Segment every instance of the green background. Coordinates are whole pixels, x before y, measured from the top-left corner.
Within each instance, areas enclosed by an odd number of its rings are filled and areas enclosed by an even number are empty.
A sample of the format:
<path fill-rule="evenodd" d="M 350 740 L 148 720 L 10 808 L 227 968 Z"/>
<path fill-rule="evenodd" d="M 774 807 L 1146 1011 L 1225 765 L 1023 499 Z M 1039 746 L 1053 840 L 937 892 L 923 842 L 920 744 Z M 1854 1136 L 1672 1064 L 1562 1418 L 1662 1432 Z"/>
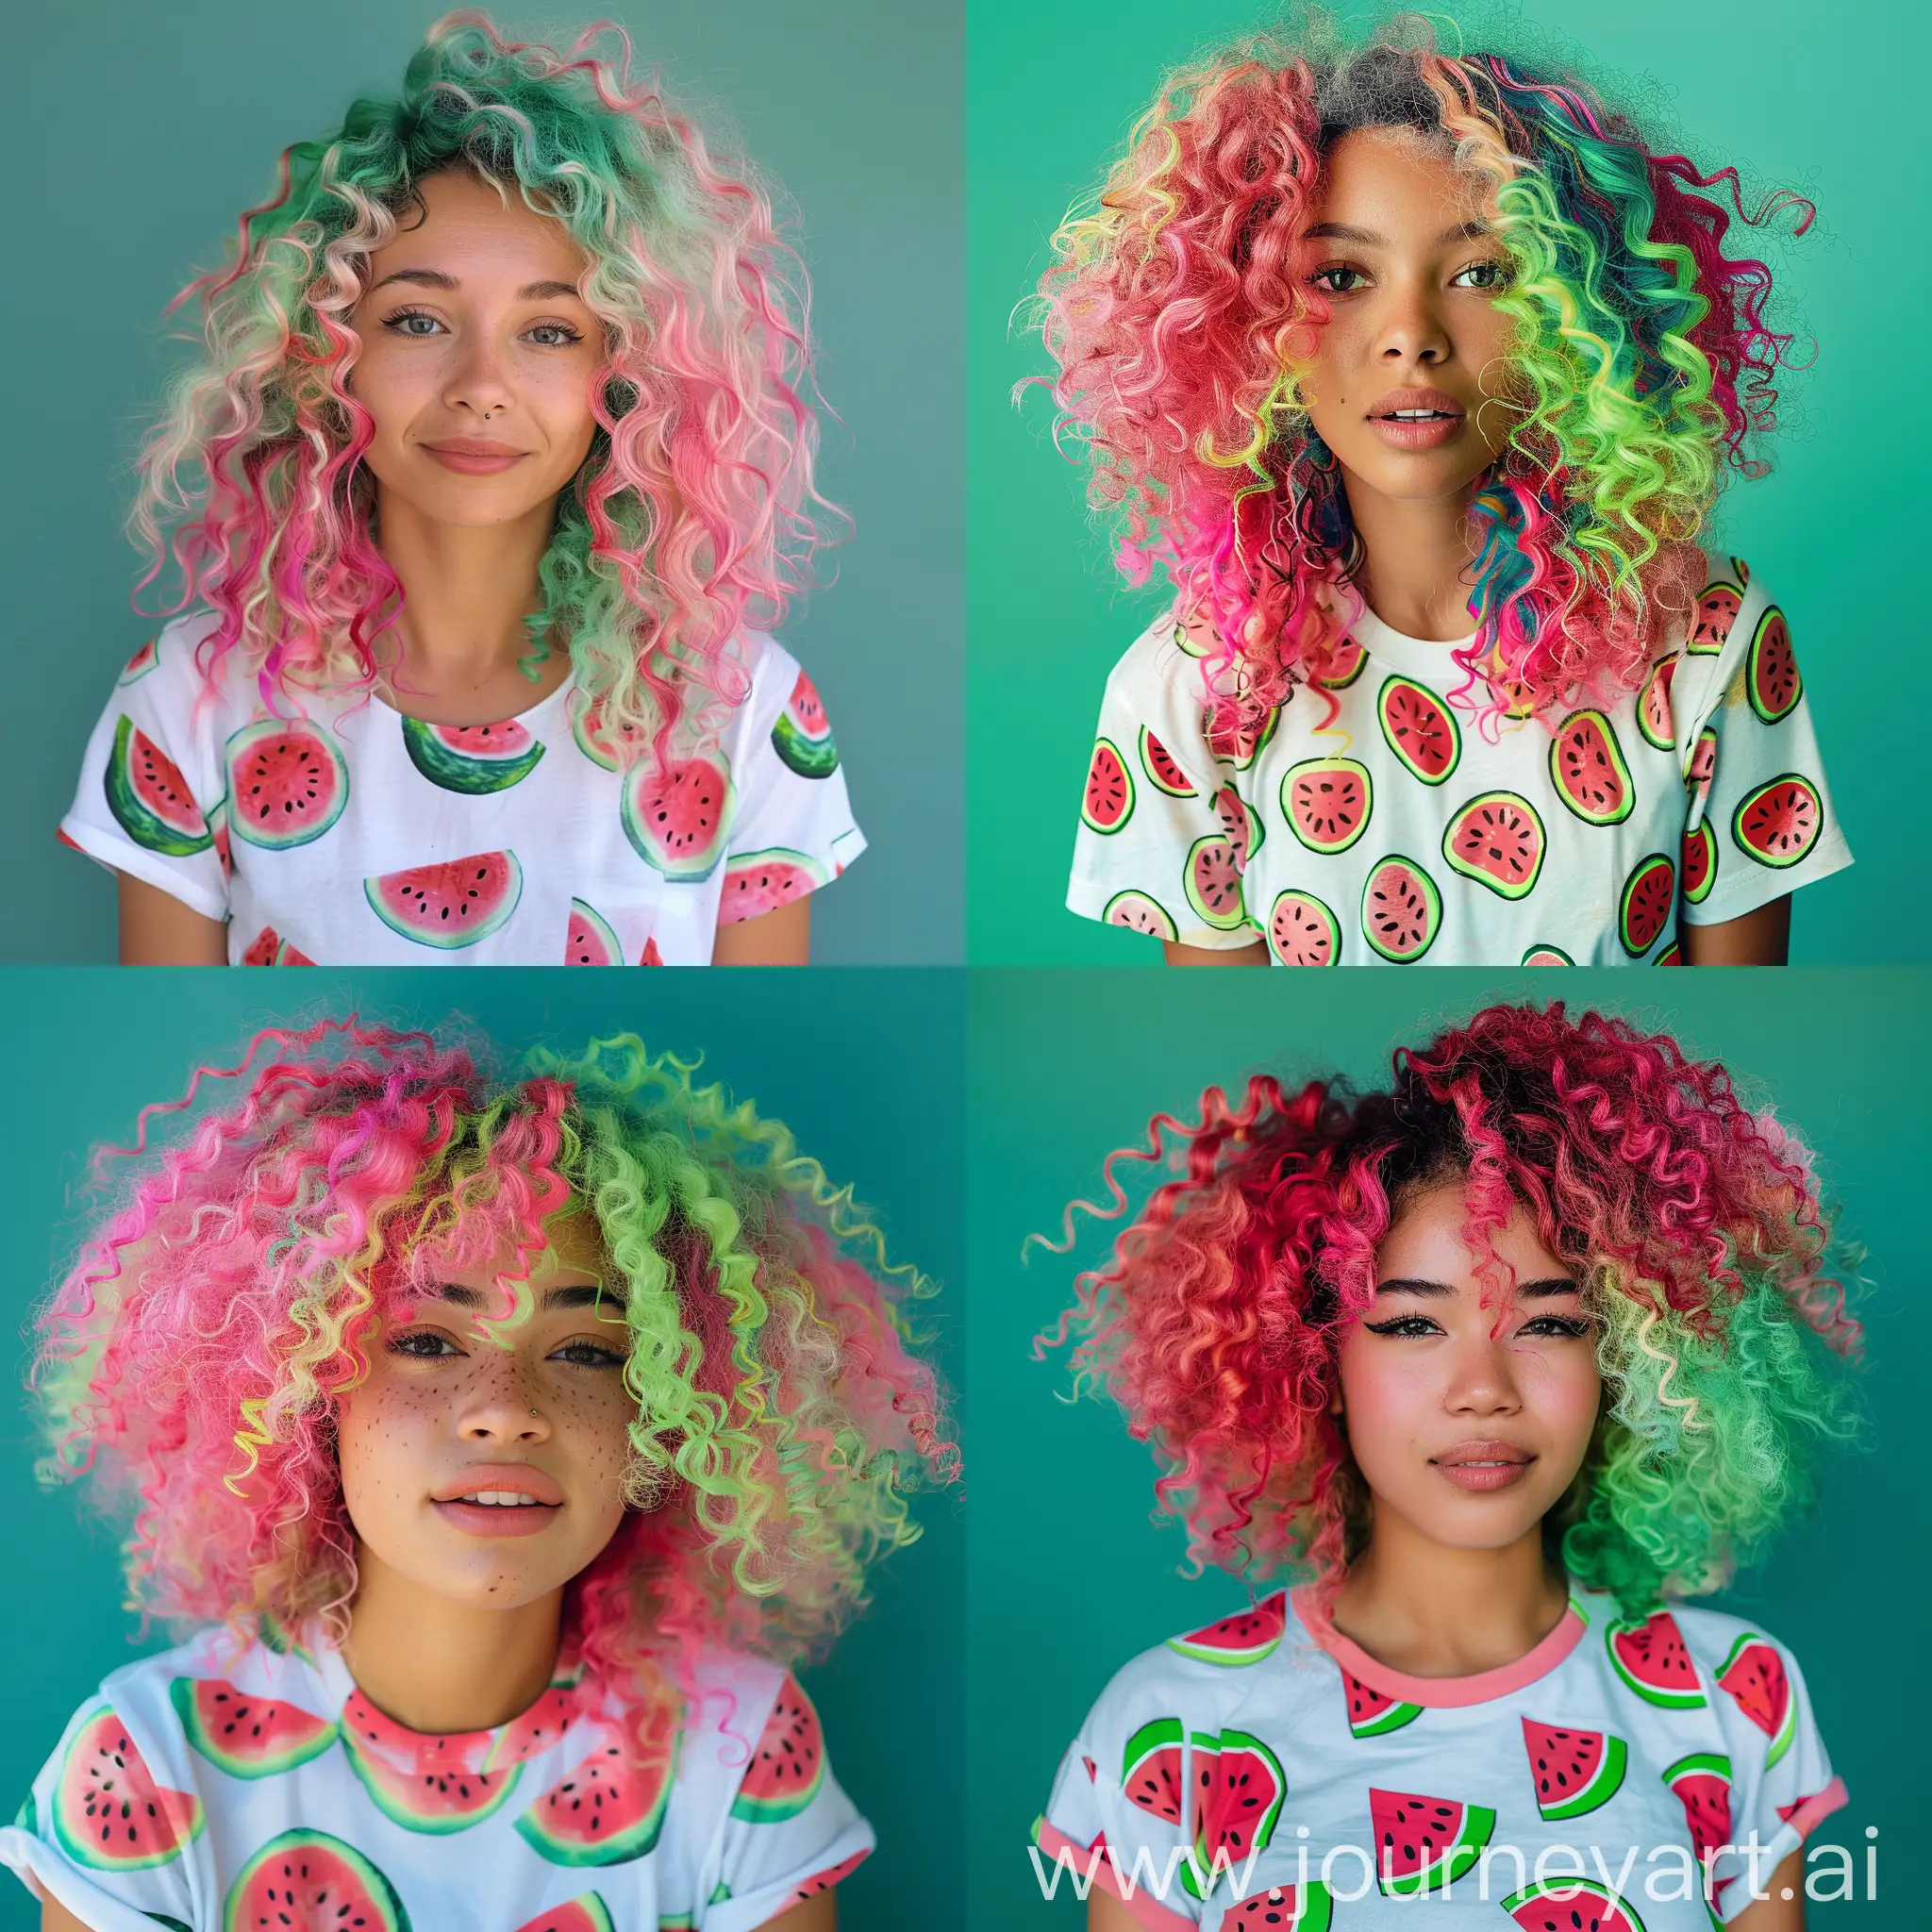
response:
<path fill-rule="evenodd" d="M 7 922 L 0 958 L 40 963 L 113 958 L 113 883 L 108 874 L 54 842 L 89 735 L 124 660 L 156 628 L 129 609 L 138 555 L 121 537 L 141 417 L 183 347 L 165 340 L 193 319 L 160 311 L 197 269 L 216 264 L 242 209 L 269 197 L 282 148 L 333 125 L 358 91 L 392 92 L 442 0 L 96 0 L 8 10 L 8 131 L 17 158 L 1 200 L 12 265 L 0 304 L 0 359 L 8 371 L 8 484 L 0 538 L 18 696 L 44 683 L 49 708 L 0 765 L 0 821 L 10 827 L 9 902 L 39 908 Z M 499 25 L 558 44 L 601 17 L 629 28 L 640 72 L 657 62 L 668 84 L 740 142 L 801 211 L 796 238 L 812 275 L 822 387 L 841 421 L 826 421 L 821 488 L 854 514 L 858 534 L 824 560 L 837 578 L 784 627 L 783 640 L 810 669 L 833 719 L 868 854 L 814 905 L 814 956 L 823 962 L 949 963 L 963 958 L 962 269 L 962 0 L 852 0 L 804 8 L 786 0 L 668 0 L 530 11 L 507 0 Z"/>
<path fill-rule="evenodd" d="M 1055 1322 L 1078 1267 L 1103 1258 L 1108 1241 L 1090 1223 L 1073 1258 L 1020 1249 L 1031 1231 L 1057 1235 L 1065 1204 L 1100 1197 L 1099 1166 L 1108 1151 L 1139 1141 L 1157 1108 L 1189 1120 L 1209 1080 L 1235 1093 L 1248 1070 L 1342 1071 L 1386 1084 L 1390 1051 L 1498 998 L 1577 996 L 1574 979 L 1445 968 L 1419 1014 L 1414 987 L 1379 974 L 1340 974 L 1317 1015 L 1274 975 L 1225 974 L 1210 1032 L 1188 978 L 1082 973 L 974 974 L 970 992 L 969 1267 L 973 1300 L 967 1360 L 978 1415 L 999 1419 L 974 1438 L 967 1613 L 969 1840 L 974 1927 L 1076 1926 L 1078 1907 L 1042 1902 L 1024 1847 L 1066 1743 L 1112 1673 L 1140 1651 L 1246 1603 L 1243 1585 L 1219 1573 L 1184 1578 L 1180 1530 L 1152 1525 L 1154 1463 L 1110 1403 L 1066 1403 L 1065 1353 L 1034 1362 L 1028 1338 Z M 1924 1091 L 1932 1056 L 1923 974 L 1888 972 L 1758 975 L 1736 971 L 1674 976 L 1668 991 L 1597 1002 L 1726 1062 L 1754 1105 L 1771 1102 L 1815 1151 L 1853 1234 L 1870 1245 L 1866 1390 L 1873 1452 L 1827 1470 L 1824 1510 L 1794 1529 L 1714 1605 L 1760 1621 L 1798 1654 L 1830 1756 L 1852 1798 L 1812 1839 L 1850 1846 L 1862 1881 L 1865 1825 L 1880 1827 L 1880 1906 L 1812 1906 L 1818 1925 L 1921 1923 L 1910 1868 L 1919 1856 L 1902 1789 L 1932 1714 L 1922 1679 L 1892 1663 L 1920 1643 L 1932 1569 L 1922 1480 L 1924 1396 L 1932 1363 L 1923 1315 Z"/>
<path fill-rule="evenodd" d="M 1916 431 L 1901 434 L 1902 381 L 1924 387 L 1917 344 L 1931 300 L 1925 250 L 1914 242 L 1926 176 L 1919 118 L 1873 84 L 1876 71 L 1924 72 L 1932 12 L 1889 0 L 1859 0 L 1826 16 L 1806 0 L 1629 0 L 1614 8 L 1535 0 L 1523 17 L 1574 34 L 1589 65 L 1657 82 L 1706 172 L 1724 161 L 1811 196 L 1821 219 L 1789 255 L 1760 249 L 1820 350 L 1815 371 L 1779 385 L 1801 402 L 1806 425 L 1773 440 L 1774 475 L 1729 491 L 1717 525 L 1724 549 L 1745 556 L 1790 616 L 1834 797 L 1857 865 L 1796 896 L 1792 958 L 1799 963 L 1909 963 L 1924 958 L 1932 931 L 1902 793 L 1919 770 L 1917 709 L 1880 699 L 1919 677 L 1923 623 L 1888 603 L 1898 559 L 1920 553 L 1927 496 Z M 1162 605 L 1159 590 L 1126 591 L 1083 506 L 1083 473 L 1052 449 L 1044 391 L 1013 408 L 1012 385 L 1051 366 L 1012 313 L 1048 261 L 1048 238 L 1073 197 L 1093 183 L 1168 66 L 1274 15 L 1251 0 L 1208 0 L 1177 10 L 1169 0 L 972 0 L 969 40 L 968 498 L 971 715 L 969 958 L 974 962 L 1158 964 L 1158 946 L 1076 917 L 1063 907 L 1082 786 L 1107 671 Z"/>
<path fill-rule="evenodd" d="M 661 974 L 647 1024 L 605 976 L 508 971 L 468 978 L 461 1015 L 505 1046 L 580 1046 L 591 1036 L 639 1028 L 654 1049 L 705 1055 L 705 1073 L 788 1124 L 804 1148 L 874 1211 L 895 1258 L 914 1261 L 943 1284 L 917 1318 L 937 1335 L 936 1359 L 958 1394 L 962 1296 L 962 975 L 938 973 L 767 974 L 755 1009 L 731 1001 L 724 976 Z M 420 973 L 315 974 L 275 1007 L 255 994 L 260 981 L 217 969 L 146 975 L 136 1024 L 124 972 L 13 970 L 0 1036 L 17 1092 L 35 1097 L 0 1116 L 0 1220 L 11 1232 L 5 1307 L 16 1331 L 69 1257 L 78 1210 L 68 1203 L 92 1143 L 126 1141 L 141 1105 L 178 1094 L 196 1061 L 231 1064 L 258 1025 L 357 1008 L 366 1016 L 431 1026 L 449 1016 L 441 987 Z M 924 1537 L 879 1566 L 874 1603 L 842 1636 L 826 1664 L 799 1674 L 821 1708 L 838 1777 L 876 1828 L 879 1849 L 839 1890 L 840 1923 L 849 1932 L 906 1932 L 905 1897 L 921 1898 L 920 1925 L 961 1932 L 965 1923 L 958 1887 L 931 1888 L 929 1874 L 954 1868 L 963 1769 L 958 1750 L 918 1750 L 919 1778 L 905 1774 L 911 1740 L 960 1737 L 963 1508 L 952 1491 L 915 1500 Z M 9 1661 L 0 1752 L 0 1816 L 8 1817 L 74 1710 L 107 1674 L 135 1657 L 111 1534 L 83 1530 L 75 1493 L 36 1488 L 27 1411 L 9 1404 L 0 1414 L 0 1547 L 12 1553 L 0 1610 L 0 1654 Z M 23 1885 L 0 1871 L 0 1932 L 30 1932 L 39 1915 Z"/>

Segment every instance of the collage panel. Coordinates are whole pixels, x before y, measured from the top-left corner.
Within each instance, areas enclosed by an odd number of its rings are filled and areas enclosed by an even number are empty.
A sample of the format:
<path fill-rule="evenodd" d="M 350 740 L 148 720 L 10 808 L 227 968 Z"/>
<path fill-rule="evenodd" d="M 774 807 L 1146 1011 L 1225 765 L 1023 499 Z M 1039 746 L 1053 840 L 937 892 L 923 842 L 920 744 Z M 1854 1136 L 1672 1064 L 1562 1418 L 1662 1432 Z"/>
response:
<path fill-rule="evenodd" d="M 1313 1009 L 1233 984 L 1214 1016 L 1124 975 L 977 974 L 973 991 L 971 1378 L 981 1413 L 1001 1419 L 976 1440 L 968 1612 L 969 1795 L 976 1925 L 1186 1928 L 1519 1924 L 1698 1932 L 1712 1921 L 1682 1873 L 1708 1849 L 1722 1922 L 1779 1928 L 1899 1920 L 1901 1744 L 1927 1717 L 1919 1688 L 1873 1702 L 1868 1661 L 1909 1641 L 1932 1557 L 1912 1448 L 1925 1361 L 1912 1316 L 1928 1028 L 1918 974 L 1677 980 L 1668 1002 L 1557 976 L 1452 975 L 1427 1008 L 1359 978 Z M 1793 991 L 1833 1015 L 1829 1027 L 1791 1027 Z"/>
<path fill-rule="evenodd" d="M 115 972 L 14 972 L 1 1026 L 33 1107 L 9 1110 L 5 1187 L 16 1257 L 8 1301 L 37 1387 L 10 1422 L 0 1512 L 15 1564 L 0 1614 L 17 1667 L 9 1688 L 1 1858 L 74 1914 L 45 1918 L 11 1875 L 0 1892 L 4 1927 L 538 1928 L 558 1932 L 895 1929 L 917 1893 L 921 1924 L 964 1932 L 964 1902 L 926 1883 L 955 1854 L 961 1723 L 962 1125 L 930 1102 L 962 1082 L 962 989 L 957 975 L 779 975 L 755 1013 L 724 1002 L 713 978 L 671 979 L 646 1022 L 605 981 L 497 974 L 458 1012 L 417 974 L 316 975 L 279 1008 L 212 974 L 152 975 L 138 1025 L 102 1017 Z"/>
<path fill-rule="evenodd" d="M 1731 9 L 1657 0 L 1586 12 L 1550 1 L 1413 13 L 1128 4 L 1055 9 L 977 0 L 970 22 L 973 960 L 987 964 L 1516 964 L 1915 963 L 1926 946 L 1897 805 L 1910 726 L 1859 709 L 1869 675 L 1908 677 L 1909 641 L 1848 584 L 1883 581 L 1924 499 L 1886 428 L 1886 337 L 1924 297 L 1924 264 L 1875 280 L 1902 166 L 1882 118 L 1819 114 L 1807 36 L 1740 33 Z M 1924 22 L 1877 8 L 1863 17 L 1924 44 Z M 1849 503 L 1857 529 L 1819 544 Z"/>
<path fill-rule="evenodd" d="M 21 27 L 21 139 L 61 161 L 59 195 L 23 176 L 9 201 L 20 243 L 70 292 L 58 329 L 31 303 L 7 324 L 18 486 L 9 491 L 9 573 L 52 692 L 50 713 L 0 778 L 18 839 L 9 882 L 47 916 L 8 922 L 0 956 L 29 963 L 437 964 L 953 963 L 963 958 L 961 4 L 851 0 L 808 13 L 768 0 L 541 14 L 359 0 L 324 11 L 198 0 L 185 8 L 47 9 Z M 72 140 L 73 75 L 103 108 L 91 139 Z M 111 247 L 75 208 L 112 210 Z"/>

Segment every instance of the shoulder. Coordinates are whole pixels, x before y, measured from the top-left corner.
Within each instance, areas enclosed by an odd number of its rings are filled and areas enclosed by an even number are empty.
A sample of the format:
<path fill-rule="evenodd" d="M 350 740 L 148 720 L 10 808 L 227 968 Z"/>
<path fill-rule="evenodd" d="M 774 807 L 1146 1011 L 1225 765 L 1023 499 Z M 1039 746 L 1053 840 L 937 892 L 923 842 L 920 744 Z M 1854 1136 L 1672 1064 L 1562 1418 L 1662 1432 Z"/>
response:
<path fill-rule="evenodd" d="M 1213 644 L 1213 633 L 1204 620 L 1180 621 L 1175 607 L 1164 610 L 1141 630 L 1114 664 L 1108 677 L 1108 693 L 1158 695 L 1185 694 L 1198 707 L 1204 697 L 1198 665 Z"/>
<path fill-rule="evenodd" d="M 1126 1744 L 1150 1723 L 1164 1717 L 1183 1718 L 1190 1728 L 1212 1728 L 1218 1713 L 1231 1710 L 1252 1695 L 1262 1674 L 1261 1667 L 1307 1636 L 1297 1618 L 1289 1613 L 1285 1591 L 1277 1591 L 1252 1607 L 1175 1635 L 1132 1657 L 1116 1671 L 1091 1707 L 1089 1731 L 1111 1733 Z"/>
<path fill-rule="evenodd" d="M 1751 1668 L 1750 1653 L 1756 1648 L 1774 1652 L 1781 1665 L 1789 1667 L 1796 1662 L 1790 1648 L 1758 1624 L 1721 1610 L 1681 1604 L 1671 1606 L 1671 1611 L 1691 1657 L 1713 1681 L 1723 1682 L 1741 1668 Z"/>

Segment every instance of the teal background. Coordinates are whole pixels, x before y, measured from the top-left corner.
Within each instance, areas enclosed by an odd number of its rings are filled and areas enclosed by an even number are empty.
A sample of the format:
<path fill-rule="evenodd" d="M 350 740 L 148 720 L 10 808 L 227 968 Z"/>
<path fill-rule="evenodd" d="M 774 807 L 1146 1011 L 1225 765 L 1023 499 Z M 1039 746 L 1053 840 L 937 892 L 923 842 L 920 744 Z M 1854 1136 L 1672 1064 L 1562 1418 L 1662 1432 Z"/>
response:
<path fill-rule="evenodd" d="M 36 912 L 7 922 L 0 958 L 54 963 L 114 958 L 113 880 L 54 840 L 91 729 L 126 657 L 157 628 L 128 608 L 140 559 L 121 536 L 141 417 L 184 348 L 166 340 L 192 319 L 160 311 L 196 270 L 216 264 L 242 209 L 270 196 L 281 149 L 333 125 L 358 91 L 391 92 L 443 0 L 97 0 L 8 11 L 9 134 L 19 161 L 0 196 L 14 267 L 0 296 L 0 360 L 9 373 L 0 566 L 9 590 L 11 661 L 50 704 L 0 767 L 0 821 L 10 826 L 9 902 Z M 812 671 L 835 724 L 868 854 L 812 907 L 819 962 L 954 963 L 963 958 L 962 0 L 850 0 L 803 8 L 785 0 L 597 0 L 535 12 L 508 0 L 496 16 L 506 29 L 563 43 L 600 17 L 628 27 L 638 58 L 742 145 L 801 211 L 795 236 L 812 276 L 822 386 L 841 421 L 825 421 L 821 489 L 854 514 L 858 534 L 824 560 L 837 578 L 784 627 L 783 640 Z"/>
<path fill-rule="evenodd" d="M 1568 0 L 1534 0 L 1521 11 L 1537 28 L 1569 31 L 1590 66 L 1655 80 L 1706 172 L 1724 162 L 1814 199 L 1820 222 L 1788 253 L 1763 251 L 1819 354 L 1814 373 L 1779 382 L 1807 420 L 1772 441 L 1774 475 L 1729 491 L 1715 527 L 1761 576 L 1788 614 L 1810 694 L 1832 792 L 1857 865 L 1796 895 L 1791 958 L 1798 963 L 1908 963 L 1925 957 L 1932 923 L 1916 881 L 1916 824 L 1900 808 L 1918 768 L 1915 710 L 1880 699 L 1919 676 L 1921 622 L 1887 599 L 1895 558 L 1918 553 L 1928 497 L 1915 433 L 1900 434 L 1900 381 L 1920 381 L 1916 342 L 1932 297 L 1925 250 L 1912 243 L 1926 177 L 1918 117 L 1874 77 L 1925 71 L 1932 13 L 1888 0 L 1862 0 L 1827 17 L 1804 0 L 1644 0 L 1580 8 Z M 1158 965 L 1158 947 L 1067 912 L 1063 903 L 1083 781 L 1107 671 L 1161 606 L 1160 590 L 1126 591 L 1083 506 L 1084 475 L 1050 443 L 1051 405 L 1041 390 L 1014 409 L 1012 385 L 1051 366 L 1012 314 L 1047 263 L 1049 237 L 1072 199 L 1091 185 L 1168 67 L 1284 11 L 1252 0 L 1071 0 L 1048 8 L 1021 0 L 972 0 L 969 43 L 968 494 L 971 665 L 970 958 L 975 963 Z M 1469 21 L 1466 7 L 1428 9 Z"/>
<path fill-rule="evenodd" d="M 1140 1141 L 1158 1108 L 1190 1120 L 1209 1080 L 1235 1093 L 1249 1070 L 1342 1071 L 1386 1083 L 1390 1051 L 1498 998 L 1577 996 L 1563 976 L 1443 969 L 1420 1013 L 1414 986 L 1366 974 L 1331 977 L 1320 1013 L 1284 995 L 1281 975 L 1224 974 L 1210 1031 L 1190 978 L 1041 972 L 972 974 L 968 1265 L 973 1298 L 967 1363 L 978 1414 L 999 1419 L 975 1438 L 967 1610 L 969 1846 L 973 1924 L 1011 1931 L 1079 1924 L 1077 1906 L 1043 1903 L 1024 1847 L 1068 1740 L 1112 1673 L 1140 1651 L 1246 1603 L 1243 1585 L 1221 1573 L 1183 1578 L 1181 1531 L 1152 1525 L 1154 1462 L 1110 1403 L 1066 1403 L 1065 1353 L 1031 1360 L 1028 1338 L 1055 1322 L 1079 1266 L 1097 1264 L 1108 1244 L 1090 1222 L 1072 1259 L 1021 1247 L 1029 1232 L 1058 1235 L 1064 1205 L 1101 1197 L 1100 1164 L 1110 1150 Z M 1870 1245 L 1867 1393 L 1873 1453 L 1830 1467 L 1824 1511 L 1793 1530 L 1725 1596 L 1703 1600 L 1761 1622 L 1798 1654 L 1830 1755 L 1851 1795 L 1811 1840 L 1849 1846 L 1862 1881 L 1865 1826 L 1878 1825 L 1880 1906 L 1811 1906 L 1818 1926 L 1916 1925 L 1916 1840 L 1903 1799 L 1932 1704 L 1916 1674 L 1887 1662 L 1918 1647 L 1932 1567 L 1923 1490 L 1924 1391 L 1932 1364 L 1923 1316 L 1924 1097 L 1932 1036 L 1923 974 L 1754 974 L 1733 971 L 1674 977 L 1667 991 L 1615 997 L 1598 976 L 1592 1004 L 1675 1034 L 1692 1053 L 1724 1058 L 1754 1105 L 1772 1102 L 1815 1151 L 1852 1232 Z M 1148 1185 L 1130 1165 L 1121 1178 L 1137 1201 Z"/>
<path fill-rule="evenodd" d="M 958 1395 L 962 1332 L 963 983 L 959 974 L 767 974 L 755 1007 L 729 997 L 726 976 L 660 974 L 648 1009 L 608 976 L 508 971 L 469 977 L 460 1015 L 506 1046 L 580 1046 L 593 1035 L 638 1029 L 655 1049 L 705 1055 L 705 1073 L 791 1126 L 802 1146 L 874 1211 L 895 1259 L 912 1260 L 942 1283 L 941 1294 L 918 1306 L 941 1372 Z M 9 1230 L 5 1321 L 17 1333 L 69 1256 L 77 1220 L 68 1199 L 92 1143 L 127 1141 L 140 1106 L 178 1095 L 197 1061 L 234 1064 L 247 1037 L 261 1024 L 358 1008 L 366 1016 L 431 1026 L 449 1016 L 444 982 L 415 973 L 313 974 L 278 1006 L 262 1001 L 256 977 L 211 970 L 145 974 L 138 1009 L 124 972 L 10 971 L 0 1035 L 16 1094 L 33 1098 L 0 1114 L 0 1220 Z M 953 1868 L 963 1790 L 958 1740 L 962 1726 L 963 1508 L 955 1491 L 915 1500 L 924 1537 L 879 1566 L 874 1603 L 842 1636 L 826 1664 L 799 1674 L 821 1708 L 838 1777 L 876 1828 L 880 1848 L 838 1891 L 844 1932 L 905 1932 L 904 1899 L 918 1895 L 920 1926 L 964 1932 L 958 1887 L 931 1888 L 929 1874 Z M 0 1728 L 0 1814 L 8 1817 L 75 1708 L 108 1673 L 138 1655 L 118 1574 L 115 1535 L 81 1518 L 75 1492 L 37 1489 L 25 1402 L 0 1408 L 0 1535 L 11 1580 L 0 1600 L 0 1655 L 7 1658 L 6 1726 Z M 0 1871 L 0 1932 L 30 1932 L 39 1917 L 25 1888 Z M 25 1342 L 14 1352 L 16 1389 L 25 1375 Z"/>

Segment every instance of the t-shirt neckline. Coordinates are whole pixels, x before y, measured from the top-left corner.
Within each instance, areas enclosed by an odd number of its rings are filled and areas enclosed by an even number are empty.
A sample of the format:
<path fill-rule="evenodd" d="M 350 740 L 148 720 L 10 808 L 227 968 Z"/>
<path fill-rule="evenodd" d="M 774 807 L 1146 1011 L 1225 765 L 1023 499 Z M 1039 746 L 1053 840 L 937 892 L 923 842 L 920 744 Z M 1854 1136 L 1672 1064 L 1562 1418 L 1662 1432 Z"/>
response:
<path fill-rule="evenodd" d="M 1478 632 L 1450 641 L 1422 641 L 1393 629 L 1364 605 L 1349 634 L 1371 658 L 1406 675 L 1423 679 L 1440 688 L 1449 679 L 1460 683 L 1462 673 L 1454 655 L 1474 645 Z"/>
<path fill-rule="evenodd" d="M 1555 1671 L 1574 1650 L 1588 1625 L 1573 1593 L 1562 1617 L 1548 1634 L 1520 1658 L 1490 1670 L 1457 1677 L 1421 1677 L 1389 1667 L 1328 1624 L 1318 1627 L 1304 1610 L 1304 1599 L 1310 1586 L 1301 1585 L 1291 1593 L 1297 1616 L 1318 1644 L 1353 1676 L 1373 1689 L 1404 1702 L 1426 1707 L 1459 1707 L 1489 1702 L 1522 1689 Z"/>
<path fill-rule="evenodd" d="M 416 721 L 429 728 L 477 729 L 515 723 L 529 728 L 534 721 L 575 689 L 575 674 L 574 670 L 556 689 L 525 708 L 506 718 L 486 720 L 467 726 L 448 727 L 427 721 Z M 401 712 L 394 704 L 372 689 L 369 693 L 370 703 L 405 722 L 410 722 L 410 714 Z"/>

